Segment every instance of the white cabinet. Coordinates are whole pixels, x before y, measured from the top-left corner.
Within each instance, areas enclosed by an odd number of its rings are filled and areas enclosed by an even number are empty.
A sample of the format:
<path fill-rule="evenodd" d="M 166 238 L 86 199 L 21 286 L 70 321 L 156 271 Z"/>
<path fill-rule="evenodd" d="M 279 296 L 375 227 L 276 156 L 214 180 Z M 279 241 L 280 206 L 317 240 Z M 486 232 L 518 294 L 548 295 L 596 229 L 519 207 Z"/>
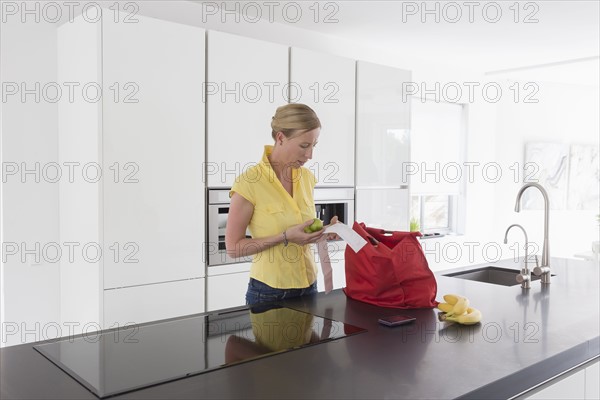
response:
<path fill-rule="evenodd" d="M 205 312 L 205 283 L 204 278 L 198 278 L 180 281 L 138 286 L 118 289 L 104 290 L 104 329 L 123 327 L 128 324 L 139 324 L 152 321 L 171 318 Z"/>
<path fill-rule="evenodd" d="M 596 362 L 596 363 L 590 366 L 585 369 L 585 399 L 600 399 L 600 362 Z"/>
<path fill-rule="evenodd" d="M 596 362 L 584 368 L 579 367 L 565 376 L 560 376 L 543 385 L 542 388 L 534 389 L 534 393 L 530 395 L 525 394 L 524 399 L 541 399 L 548 400 L 555 399 L 559 400 L 568 399 L 583 399 L 590 400 L 599 398 L 599 364 L 597 360 Z"/>
<path fill-rule="evenodd" d="M 214 31 L 208 32 L 206 99 L 207 105 L 207 179 L 209 187 L 231 187 L 235 178 L 244 170 L 260 161 L 264 145 L 273 143 L 270 124 L 277 107 L 288 103 L 288 47 L 267 42 Z"/>
<path fill-rule="evenodd" d="M 237 263 L 219 266 L 209 267 L 207 274 L 207 299 L 206 310 L 211 311 L 245 305 L 245 296 L 249 282 L 251 263 Z"/>
<path fill-rule="evenodd" d="M 387 188 L 379 188 L 357 189 L 356 194 L 357 215 L 356 220 L 365 223 L 367 226 L 392 230 L 408 231 L 409 227 L 409 193 L 408 189 Z"/>
<path fill-rule="evenodd" d="M 578 372 L 551 385 L 526 398 L 532 400 L 536 399 L 545 400 L 549 400 L 553 399 L 562 400 L 570 399 L 577 400 L 585 399 L 585 369 Z"/>
<path fill-rule="evenodd" d="M 60 183 L 60 219 L 61 241 L 75 243 L 85 259 L 61 263 L 61 318 L 65 321 L 91 322 L 103 328 L 125 321 L 142 322 L 158 318 L 167 318 L 204 310 L 204 282 L 205 268 L 203 256 L 205 206 L 203 181 L 204 145 L 204 104 L 202 99 L 205 59 L 205 30 L 138 15 L 136 23 L 123 23 L 123 18 L 114 19 L 112 10 L 99 24 L 89 24 L 78 17 L 74 23 L 61 26 L 58 31 L 59 67 L 61 81 L 79 83 L 85 101 L 60 104 L 59 113 L 61 162 L 78 164 L 84 180 Z"/>
<path fill-rule="evenodd" d="M 104 87 L 109 89 L 103 99 L 103 169 L 105 173 L 103 193 L 105 259 L 104 264 L 104 289 L 115 288 L 202 277 L 206 274 L 202 251 L 205 233 L 205 205 L 203 181 L 204 143 L 204 105 L 202 97 L 205 62 L 205 31 L 198 28 L 136 15 L 139 22 L 132 24 L 114 21 L 112 17 L 103 19 L 103 71 Z"/>
<path fill-rule="evenodd" d="M 328 186 L 354 186 L 354 148 L 355 126 L 355 62 L 354 60 L 292 47 L 290 61 L 290 103 L 305 103 L 315 110 L 321 122 L 322 128 L 313 159 L 306 165 L 315 175 L 318 181 L 317 185 Z"/>
<path fill-rule="evenodd" d="M 402 163 L 410 162 L 410 99 L 405 95 L 404 84 L 412 79 L 410 71 L 359 61 L 357 65 L 357 129 L 356 142 L 357 186 L 398 187 L 409 183 L 402 179 Z"/>
<path fill-rule="evenodd" d="M 412 75 L 409 71 L 358 61 L 357 66 L 357 93 L 356 172 L 356 220 L 372 226 L 395 230 L 409 230 L 409 180 L 403 173 L 403 168 L 410 160 L 410 101 L 404 90 L 405 83 L 410 81 Z"/>

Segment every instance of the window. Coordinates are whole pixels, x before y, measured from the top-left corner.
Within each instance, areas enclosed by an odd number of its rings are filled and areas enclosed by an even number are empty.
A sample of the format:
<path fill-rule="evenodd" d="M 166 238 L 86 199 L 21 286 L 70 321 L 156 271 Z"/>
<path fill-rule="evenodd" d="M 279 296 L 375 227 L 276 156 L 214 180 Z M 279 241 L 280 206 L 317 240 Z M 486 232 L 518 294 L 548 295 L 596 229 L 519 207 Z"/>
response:
<path fill-rule="evenodd" d="M 411 198 L 411 220 L 415 220 L 418 222 L 420 231 L 426 233 L 433 232 L 448 233 L 457 231 L 455 222 L 457 211 L 454 206 L 457 204 L 457 196 L 453 195 L 413 195 Z"/>
<path fill-rule="evenodd" d="M 462 170 L 466 145 L 465 123 L 466 115 L 465 105 L 449 103 L 438 103 L 417 98 L 412 98 L 411 107 L 411 161 L 414 173 L 411 177 L 411 220 L 418 223 L 420 232 L 458 233 L 460 223 L 459 204 L 464 201 L 464 186 Z"/>

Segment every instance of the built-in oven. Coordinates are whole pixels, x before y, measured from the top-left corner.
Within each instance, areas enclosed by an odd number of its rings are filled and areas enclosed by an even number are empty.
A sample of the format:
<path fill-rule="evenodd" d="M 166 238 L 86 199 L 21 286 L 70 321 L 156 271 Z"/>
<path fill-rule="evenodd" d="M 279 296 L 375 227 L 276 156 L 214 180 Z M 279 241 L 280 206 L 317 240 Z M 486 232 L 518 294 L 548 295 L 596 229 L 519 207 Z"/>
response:
<path fill-rule="evenodd" d="M 215 188 L 208 190 L 208 232 L 207 236 L 208 240 L 206 248 L 207 254 L 208 266 L 213 266 L 243 262 L 248 262 L 252 258 L 234 259 L 227 255 L 225 241 L 225 234 L 230 202 L 229 193 L 230 189 L 226 188 Z M 332 217 L 337 215 L 339 221 L 351 225 L 354 221 L 354 188 L 315 188 L 314 193 L 316 212 L 315 216 L 323 221 L 325 225 L 329 224 Z M 246 234 L 247 239 L 251 237 L 248 230 Z"/>

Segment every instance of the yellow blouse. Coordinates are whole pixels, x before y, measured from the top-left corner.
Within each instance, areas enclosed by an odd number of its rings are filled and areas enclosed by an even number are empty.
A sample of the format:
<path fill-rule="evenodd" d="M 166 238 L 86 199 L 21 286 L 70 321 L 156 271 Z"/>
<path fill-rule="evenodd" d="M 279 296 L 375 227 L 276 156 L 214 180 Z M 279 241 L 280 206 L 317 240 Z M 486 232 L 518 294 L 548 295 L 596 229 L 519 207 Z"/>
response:
<path fill-rule="evenodd" d="M 250 312 L 250 318 L 253 334 L 257 343 L 267 348 L 272 351 L 279 351 L 299 347 L 310 342 L 313 333 L 313 315 L 308 313 L 300 312 L 285 307 L 272 309 L 260 313 Z"/>
<path fill-rule="evenodd" d="M 259 238 L 280 235 L 288 228 L 315 218 L 316 214 L 313 193 L 316 180 L 312 172 L 304 167 L 293 169 L 293 197 L 286 191 L 273 170 L 267 157 L 271 154 L 274 146 L 266 145 L 262 159 L 257 165 L 248 169 L 237 178 L 230 192 L 230 197 L 236 192 L 254 205 L 254 212 L 249 225 L 249 230 L 253 238 Z M 287 247 L 282 243 L 254 255 L 250 276 L 272 287 L 281 289 L 296 288 L 306 288 L 316 281 L 317 272 L 311 245 L 301 246 L 290 242 Z"/>

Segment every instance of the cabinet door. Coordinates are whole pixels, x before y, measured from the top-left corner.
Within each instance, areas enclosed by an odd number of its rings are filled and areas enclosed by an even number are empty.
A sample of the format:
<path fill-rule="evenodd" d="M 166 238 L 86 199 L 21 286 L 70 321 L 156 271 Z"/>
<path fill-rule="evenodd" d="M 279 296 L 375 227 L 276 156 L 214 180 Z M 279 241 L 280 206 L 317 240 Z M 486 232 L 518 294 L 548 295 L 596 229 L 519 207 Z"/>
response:
<path fill-rule="evenodd" d="M 104 226 L 104 289 L 200 277 L 205 273 L 203 255 L 205 205 L 203 180 L 204 142 L 204 105 L 202 98 L 205 63 L 205 31 L 198 28 L 140 16 L 137 23 L 114 22 L 111 17 L 103 20 L 103 75 L 105 91 L 103 107 Z"/>
<path fill-rule="evenodd" d="M 409 227 L 409 195 L 407 189 L 385 189 L 357 189 L 356 194 L 356 220 L 364 223 L 368 226 L 382 228 L 390 230 L 397 230 L 408 231 Z"/>
<path fill-rule="evenodd" d="M 312 170 L 318 181 L 317 185 L 330 186 L 354 186 L 355 98 L 355 61 L 344 58 L 292 47 L 290 63 L 290 102 L 306 104 L 315 110 L 321 122 L 322 127 L 320 136 L 311 161 L 305 166 Z"/>
<path fill-rule="evenodd" d="M 600 399 L 600 363 L 596 362 L 595 364 L 585 369 L 585 399 Z"/>
<path fill-rule="evenodd" d="M 585 370 L 582 370 L 565 378 L 557 378 L 555 383 L 551 384 L 543 389 L 528 397 L 525 399 L 533 399 L 548 400 L 555 399 L 559 400 L 578 399 L 585 399 Z"/>
<path fill-rule="evenodd" d="M 207 278 L 207 311 L 212 311 L 227 308 L 241 306 L 245 304 L 245 296 L 249 280 L 251 263 L 239 263 L 221 266 L 209 267 Z"/>
<path fill-rule="evenodd" d="M 404 83 L 410 81 L 412 75 L 409 71 L 358 61 L 357 66 L 357 122 L 356 145 L 357 187 L 375 186 L 386 187 L 398 187 L 409 184 L 402 176 L 402 164 L 410 161 L 410 104 L 409 99 L 405 94 Z"/>
<path fill-rule="evenodd" d="M 244 170 L 260 161 L 264 145 L 274 143 L 271 134 L 271 121 L 277 107 L 288 103 L 288 47 L 276 44 L 210 30 L 208 34 L 208 48 L 206 93 L 207 111 L 207 178 L 209 187 L 231 187 L 235 178 Z"/>
<path fill-rule="evenodd" d="M 108 290 L 104 290 L 104 329 L 122 327 L 128 324 L 139 324 L 152 321 L 205 312 L 205 283 L 204 278 L 186 280 Z"/>

